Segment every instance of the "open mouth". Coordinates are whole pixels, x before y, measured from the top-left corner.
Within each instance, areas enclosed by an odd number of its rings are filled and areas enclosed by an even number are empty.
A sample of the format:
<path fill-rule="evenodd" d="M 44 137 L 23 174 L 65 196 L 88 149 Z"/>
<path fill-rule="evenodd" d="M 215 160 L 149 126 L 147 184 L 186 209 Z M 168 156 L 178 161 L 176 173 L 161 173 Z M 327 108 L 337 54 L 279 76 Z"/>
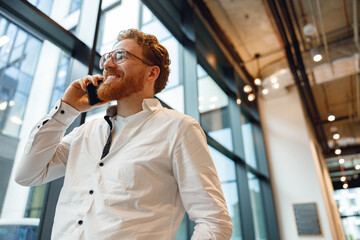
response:
<path fill-rule="evenodd" d="M 106 79 L 107 80 L 115 79 L 116 78 L 120 78 L 120 75 L 116 75 L 112 74 L 110 75 L 108 75 Z"/>

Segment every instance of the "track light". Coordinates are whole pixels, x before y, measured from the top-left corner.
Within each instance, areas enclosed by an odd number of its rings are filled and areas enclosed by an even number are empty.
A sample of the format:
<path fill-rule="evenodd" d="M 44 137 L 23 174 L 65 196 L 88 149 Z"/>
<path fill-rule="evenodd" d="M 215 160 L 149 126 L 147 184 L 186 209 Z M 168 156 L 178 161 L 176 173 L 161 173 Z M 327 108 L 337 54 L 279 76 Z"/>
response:
<path fill-rule="evenodd" d="M 265 95 L 269 93 L 269 90 L 267 88 L 263 88 L 262 90 L 262 94 Z"/>
<path fill-rule="evenodd" d="M 249 85 L 245 85 L 243 89 L 245 93 L 250 93 L 252 90 L 251 86 Z"/>
<path fill-rule="evenodd" d="M 254 80 L 254 84 L 257 86 L 261 86 L 262 82 L 263 81 L 259 78 L 255 78 Z"/>
<path fill-rule="evenodd" d="M 335 120 L 335 117 L 333 113 L 331 112 L 329 112 L 328 117 L 328 121 L 330 121 L 330 122 Z"/>
<path fill-rule="evenodd" d="M 322 60 L 322 56 L 318 48 L 312 48 L 310 51 L 311 56 L 313 60 L 313 61 L 318 62 Z"/>
<path fill-rule="evenodd" d="M 342 154 L 341 153 L 341 148 L 340 150 L 339 148 L 335 150 L 335 154 L 338 155 Z"/>
<path fill-rule="evenodd" d="M 339 160 L 339 164 L 344 164 L 345 161 L 344 158 L 340 158 Z"/>
<path fill-rule="evenodd" d="M 251 93 L 248 95 L 248 100 L 250 101 L 254 101 L 255 99 L 255 94 Z"/>
<path fill-rule="evenodd" d="M 239 98 L 237 98 L 236 102 L 239 106 L 241 103 L 241 99 Z"/>
<path fill-rule="evenodd" d="M 346 183 L 344 183 L 343 186 L 344 189 L 347 189 L 348 188 L 348 184 Z"/>
<path fill-rule="evenodd" d="M 343 176 L 339 179 L 343 182 L 345 182 L 346 178 L 347 177 Z"/>
<path fill-rule="evenodd" d="M 340 138 L 340 134 L 338 133 L 334 133 L 333 135 L 333 139 L 336 140 L 338 140 Z"/>

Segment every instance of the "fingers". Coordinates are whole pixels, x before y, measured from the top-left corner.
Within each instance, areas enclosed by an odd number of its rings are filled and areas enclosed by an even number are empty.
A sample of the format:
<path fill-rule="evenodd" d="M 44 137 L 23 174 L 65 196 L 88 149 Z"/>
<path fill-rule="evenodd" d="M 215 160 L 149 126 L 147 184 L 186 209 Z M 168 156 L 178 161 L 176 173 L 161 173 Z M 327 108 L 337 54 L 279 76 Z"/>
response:
<path fill-rule="evenodd" d="M 100 74 L 96 74 L 98 75 L 89 75 L 84 78 L 77 80 L 77 81 L 80 85 L 81 89 L 84 91 L 86 91 L 86 86 L 91 83 L 95 86 L 96 86 L 100 85 L 98 83 L 99 80 L 103 80 L 103 76 Z"/>

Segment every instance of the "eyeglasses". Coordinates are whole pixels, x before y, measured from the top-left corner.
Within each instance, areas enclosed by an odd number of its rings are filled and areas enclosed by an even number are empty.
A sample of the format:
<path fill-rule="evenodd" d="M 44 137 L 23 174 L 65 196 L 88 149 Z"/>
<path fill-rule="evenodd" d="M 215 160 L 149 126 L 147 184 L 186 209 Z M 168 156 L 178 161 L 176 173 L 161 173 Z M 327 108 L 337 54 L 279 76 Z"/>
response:
<path fill-rule="evenodd" d="M 148 66 L 155 66 L 152 64 L 147 62 L 133 54 L 124 49 L 117 49 L 113 51 L 112 52 L 106 53 L 100 58 L 99 65 L 100 69 L 104 69 L 104 66 L 107 61 L 111 58 L 112 62 L 115 64 L 119 64 L 125 62 L 127 58 L 127 54 L 128 54 L 138 59 Z"/>

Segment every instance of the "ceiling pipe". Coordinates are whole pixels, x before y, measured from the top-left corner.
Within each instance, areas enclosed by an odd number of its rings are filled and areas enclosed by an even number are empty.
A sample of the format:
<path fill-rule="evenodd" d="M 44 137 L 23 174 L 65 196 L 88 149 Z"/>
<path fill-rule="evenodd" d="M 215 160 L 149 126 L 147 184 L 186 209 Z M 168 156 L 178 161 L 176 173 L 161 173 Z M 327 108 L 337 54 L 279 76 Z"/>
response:
<path fill-rule="evenodd" d="M 359 44 L 359 38 L 358 19 L 358 13 L 357 8 L 358 10 L 357 0 L 353 0 L 353 23 L 354 35 L 354 39 L 355 45 L 359 54 L 360 49 Z M 360 118 L 360 95 L 359 78 L 358 74 L 355 74 L 355 78 L 356 94 L 356 116 L 355 116 L 358 121 Z"/>
<path fill-rule="evenodd" d="M 299 49 L 299 45 L 294 32 L 291 26 L 291 20 L 289 16 L 285 2 L 281 0 L 281 3 L 278 2 L 282 11 L 284 19 L 284 22 L 288 23 L 288 29 L 290 25 L 290 33 L 292 37 L 292 42 L 294 46 L 295 50 L 295 54 L 298 55 L 297 59 L 297 63 L 300 63 L 300 66 L 296 66 L 290 43 L 282 20 L 281 19 L 278 9 L 276 5 L 275 0 L 267 0 L 268 5 L 271 11 L 276 24 L 280 35 L 284 44 L 284 48 L 286 52 L 286 56 L 293 76 L 305 109 L 307 114 L 314 129 L 315 137 L 320 145 L 321 145 L 324 152 L 329 152 L 329 150 L 324 132 L 323 131 L 322 127 L 317 128 L 315 123 L 319 121 L 318 117 L 314 117 L 316 112 L 316 105 L 313 97 L 308 98 L 309 91 L 305 91 L 302 84 L 301 80 L 308 80 L 302 63 L 301 54 Z M 302 65 L 302 68 L 297 68 Z M 310 105 L 309 100 L 311 103 Z"/>
<path fill-rule="evenodd" d="M 316 25 L 316 35 L 318 46 L 320 45 L 321 41 L 320 42 L 320 37 L 318 29 L 316 20 L 312 5 L 312 1 L 310 0 L 307 1 L 310 11 L 311 18 L 312 20 L 315 27 Z"/>
<path fill-rule="evenodd" d="M 297 63 L 297 67 L 300 72 L 300 74 L 307 98 L 308 101 L 304 103 L 308 104 L 312 110 L 312 120 L 313 118 L 312 124 L 315 131 L 319 136 L 318 140 L 324 152 L 329 152 L 330 150 L 327 144 L 327 139 L 322 126 L 317 126 L 317 123 L 320 122 L 320 118 L 316 103 L 310 85 L 303 61 L 297 38 L 294 31 L 292 23 L 290 18 L 288 9 L 285 0 L 279 0 L 279 7 L 282 13 L 282 15 L 287 26 L 288 31 L 290 35 L 292 43 L 293 43 L 294 51 Z"/>
<path fill-rule="evenodd" d="M 326 57 L 328 61 L 331 65 L 332 72 L 334 73 L 334 71 L 332 63 L 330 56 L 328 47 L 327 40 L 324 27 L 324 23 L 323 21 L 321 9 L 320 2 L 319 0 L 316 0 L 318 13 L 319 15 L 319 19 L 320 23 L 321 33 L 323 37 L 323 41 L 325 50 Z"/>

